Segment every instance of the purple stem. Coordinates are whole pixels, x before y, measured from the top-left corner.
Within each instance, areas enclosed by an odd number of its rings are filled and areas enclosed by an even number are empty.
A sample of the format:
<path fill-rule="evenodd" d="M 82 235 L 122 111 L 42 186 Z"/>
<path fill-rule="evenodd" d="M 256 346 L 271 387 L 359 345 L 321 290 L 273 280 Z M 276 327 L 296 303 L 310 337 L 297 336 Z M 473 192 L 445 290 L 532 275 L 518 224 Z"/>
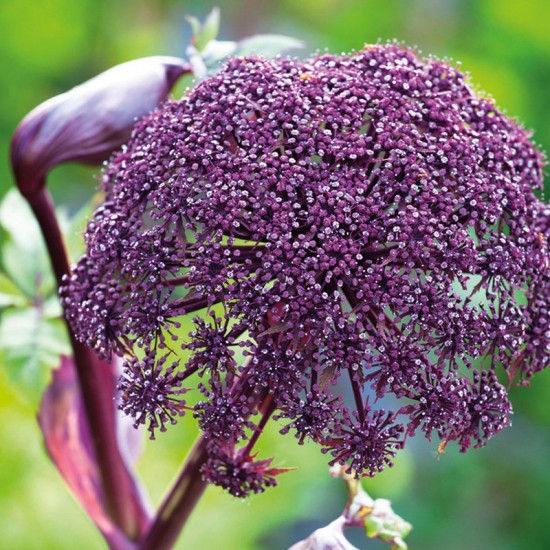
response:
<path fill-rule="evenodd" d="M 348 370 L 349 376 L 354 398 L 356 404 L 356 408 L 359 418 L 360 423 L 363 424 L 365 417 L 365 412 L 363 403 L 363 399 L 361 391 L 361 387 L 357 381 L 355 373 L 349 369 Z"/>
<path fill-rule="evenodd" d="M 208 457 L 207 447 L 209 443 L 202 434 L 191 450 L 184 463 L 183 468 L 157 512 L 154 520 L 147 534 L 138 545 L 138 550 L 170 550 L 177 540 L 185 524 L 209 483 L 203 479 L 200 469 Z M 264 414 L 262 427 L 253 435 L 254 443 L 260 434 L 264 426 L 274 409 L 272 395 L 260 405 L 260 410 Z M 232 388 L 233 395 L 239 394 L 244 383 L 241 378 L 237 378 Z"/>
<path fill-rule="evenodd" d="M 244 454 L 245 456 L 249 456 L 256 442 L 262 433 L 264 428 L 272 414 L 275 410 L 275 405 L 273 395 L 268 395 L 264 400 L 261 407 L 263 416 L 257 427 L 250 439 L 246 447 Z"/>
<path fill-rule="evenodd" d="M 77 340 L 68 322 L 67 323 L 79 385 L 99 471 L 101 476 L 103 493 L 107 510 L 118 527 L 131 539 L 136 539 L 149 521 L 139 504 L 140 500 L 119 450 L 116 434 L 113 397 L 102 391 L 102 386 L 96 382 L 102 378 L 100 361 L 92 350 Z M 54 206 L 49 193 L 44 185 L 37 193 L 26 198 L 38 222 L 44 238 L 58 286 L 62 283 L 63 277 L 69 273 L 69 263 L 61 231 L 56 218 Z"/>
<path fill-rule="evenodd" d="M 170 550 L 177 540 L 182 529 L 208 484 L 202 477 L 200 470 L 207 458 L 207 440 L 201 435 L 192 448 L 176 481 L 161 505 L 147 534 L 138 545 L 138 550 Z"/>

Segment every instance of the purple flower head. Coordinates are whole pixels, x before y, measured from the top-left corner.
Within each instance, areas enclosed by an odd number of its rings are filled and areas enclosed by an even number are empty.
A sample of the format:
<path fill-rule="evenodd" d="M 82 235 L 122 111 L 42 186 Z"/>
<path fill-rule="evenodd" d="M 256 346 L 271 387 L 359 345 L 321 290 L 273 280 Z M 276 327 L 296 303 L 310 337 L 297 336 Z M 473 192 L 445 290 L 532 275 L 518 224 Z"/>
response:
<path fill-rule="evenodd" d="M 416 383 L 410 387 L 407 397 L 415 403 L 406 406 L 399 412 L 408 414 L 411 420 L 408 425 L 408 434 L 413 435 L 419 426 L 424 432 L 429 441 L 434 430 L 443 442 L 450 439 L 456 439 L 457 435 L 463 431 L 465 422 L 470 422 L 467 393 L 468 388 L 466 379 L 454 376 L 447 376 L 440 368 L 433 371 L 427 371 L 420 372 Z"/>
<path fill-rule="evenodd" d="M 250 456 L 240 451 L 235 452 L 223 446 L 211 445 L 209 460 L 204 464 L 201 470 L 204 477 L 211 483 L 225 489 L 234 496 L 243 498 L 252 493 L 259 493 L 264 492 L 266 488 L 277 485 L 276 476 L 289 470 L 287 469 L 270 467 L 273 459 L 255 460 L 255 456 Z"/>
<path fill-rule="evenodd" d="M 218 385 L 205 395 L 206 399 L 198 402 L 195 406 L 195 416 L 198 420 L 199 427 L 208 437 L 219 441 L 234 442 L 246 438 L 245 429 L 254 430 L 255 426 L 248 418 L 256 412 L 256 404 L 254 400 L 243 395 L 237 398 L 232 397 L 231 391 L 221 389 Z"/>
<path fill-rule="evenodd" d="M 218 74 L 204 81 L 179 102 L 168 102 L 138 123 L 128 144 L 113 157 L 103 176 L 104 201 L 87 228 L 87 251 L 62 289 L 64 303 L 76 333 L 103 354 L 158 355 L 166 358 L 188 388 L 192 375 L 201 377 L 195 415 L 208 438 L 224 440 L 224 458 L 216 451 L 205 472 L 215 482 L 228 487 L 224 473 L 235 467 L 245 486 L 255 490 L 248 456 L 270 415 L 283 421 L 283 431 L 316 441 L 337 462 L 351 464 L 358 475 L 375 473 L 391 462 L 407 436 L 419 431 L 462 446 L 480 445 L 509 422 L 510 405 L 494 371 L 501 366 L 511 379 L 528 378 L 548 364 L 548 210 L 539 199 L 544 159 L 522 127 L 499 112 L 491 100 L 476 95 L 456 68 L 434 59 L 421 59 L 412 51 L 392 44 L 372 46 L 348 56 L 321 55 L 308 60 L 247 58 L 231 60 Z M 126 391 L 125 411 L 145 419 L 156 399 Z M 383 410 L 381 400 L 389 393 L 398 404 L 394 410 Z M 200 312 L 193 328 L 178 327 Z"/>
<path fill-rule="evenodd" d="M 303 444 L 307 437 L 321 444 L 326 440 L 327 434 L 334 433 L 332 429 L 334 422 L 334 411 L 340 409 L 342 405 L 340 397 L 336 398 L 329 394 L 318 390 L 314 387 L 313 391 L 306 392 L 304 397 L 298 400 L 290 399 L 286 401 L 282 401 L 279 406 L 280 414 L 276 417 L 278 418 L 291 420 L 281 429 L 281 433 L 285 434 L 292 430 L 295 432 L 295 436 L 299 440 L 299 444 Z"/>
<path fill-rule="evenodd" d="M 185 414 L 185 402 L 178 397 L 188 390 L 181 387 L 183 374 L 175 370 L 176 363 L 164 369 L 166 357 L 156 357 L 155 351 L 149 351 L 143 359 L 132 358 L 124 363 L 123 374 L 120 379 L 118 387 L 122 397 L 121 409 L 134 419 L 134 427 L 148 423 L 151 439 L 155 439 L 155 428 L 166 432 L 166 423 L 175 424 L 175 417 Z"/>
<path fill-rule="evenodd" d="M 358 420 L 351 419 L 347 409 L 343 409 L 343 417 L 335 431 L 338 437 L 326 444 L 334 458 L 329 464 L 333 465 L 337 463 L 343 465 L 348 464 L 354 472 L 365 473 L 372 476 L 381 471 L 388 465 L 393 466 L 392 459 L 403 445 L 401 436 L 404 429 L 402 425 L 394 423 L 396 415 L 379 410 L 371 414 L 366 406 L 364 413 L 358 414 Z"/>
<path fill-rule="evenodd" d="M 474 447 L 484 446 L 486 440 L 510 423 L 511 406 L 507 398 L 505 388 L 500 384 L 493 371 L 473 371 L 473 379 L 467 397 L 467 404 L 468 414 L 464 417 L 465 422 L 459 435 L 459 442 L 461 446 L 461 451 L 465 452 L 471 444 L 472 438 L 475 442 Z"/>

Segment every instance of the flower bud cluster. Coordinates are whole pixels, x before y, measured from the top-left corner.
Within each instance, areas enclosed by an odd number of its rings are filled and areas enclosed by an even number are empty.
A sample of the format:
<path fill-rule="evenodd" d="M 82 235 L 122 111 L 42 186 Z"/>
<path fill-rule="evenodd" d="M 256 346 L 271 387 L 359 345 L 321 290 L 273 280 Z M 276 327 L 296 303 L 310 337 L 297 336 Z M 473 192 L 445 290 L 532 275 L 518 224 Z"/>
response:
<path fill-rule="evenodd" d="M 251 449 L 268 416 L 274 414 L 299 441 L 314 440 L 338 463 L 350 463 L 359 474 L 373 474 L 390 463 L 407 436 L 418 432 L 459 443 L 462 450 L 482 444 L 509 423 L 510 403 L 495 370 L 501 366 L 510 379 L 526 379 L 547 366 L 549 353 L 548 266 L 549 209 L 536 196 L 542 188 L 543 158 L 523 128 L 500 112 L 491 101 L 474 93 L 458 69 L 390 43 L 368 47 L 349 56 L 320 55 L 304 62 L 288 59 L 236 58 L 178 102 L 168 102 L 138 123 L 128 144 L 112 158 L 103 175 L 105 200 L 86 229 L 87 254 L 76 265 L 62 292 L 70 319 L 79 336 L 104 354 L 130 354 L 122 384 L 125 409 L 140 423 L 145 414 L 153 429 L 180 411 L 165 393 L 171 387 L 176 398 L 196 374 L 200 393 L 195 410 L 201 428 L 211 440 L 211 460 L 205 473 L 238 495 L 259 490 L 263 462 L 255 468 Z M 128 387 L 161 375 L 162 368 L 149 364 L 170 365 L 169 374 L 143 392 Z M 184 317 L 202 310 L 193 330 L 180 326 Z M 399 406 L 384 411 L 380 401 L 390 393 Z M 244 471 L 237 489 L 223 472 Z"/>

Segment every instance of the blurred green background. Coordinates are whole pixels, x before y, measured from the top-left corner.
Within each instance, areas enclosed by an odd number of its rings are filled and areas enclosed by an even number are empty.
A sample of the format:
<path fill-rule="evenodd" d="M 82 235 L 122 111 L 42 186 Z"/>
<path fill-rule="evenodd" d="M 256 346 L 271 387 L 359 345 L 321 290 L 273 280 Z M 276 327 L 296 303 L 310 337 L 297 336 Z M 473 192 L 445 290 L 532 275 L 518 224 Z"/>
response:
<path fill-rule="evenodd" d="M 237 39 L 258 32 L 278 32 L 301 38 L 308 44 L 304 54 L 326 48 L 333 53 L 358 49 L 366 42 L 396 38 L 430 53 L 460 61 L 479 89 L 494 96 L 499 106 L 534 130 L 536 142 L 550 152 L 550 2 L 544 0 L 229 0 L 217 3 L 222 10 L 222 39 Z M 550 488 L 550 371 L 535 376 L 530 389 L 512 389 L 515 412 L 513 426 L 494 438 L 486 448 L 461 455 L 452 447 L 436 461 L 436 445 L 419 439 L 412 443 L 393 469 L 364 484 L 373 496 L 392 498 L 395 510 L 415 526 L 408 540 L 411 550 L 547 550 L 550 546 L 550 513 L 547 502 Z M 194 0 L 1 0 L 0 5 L 0 56 L 3 76 L 0 91 L 0 195 L 12 186 L 6 157 L 10 136 L 20 119 L 38 103 L 69 88 L 116 63 L 145 55 L 166 54 L 183 56 L 190 32 L 183 15 L 204 16 L 216 3 Z M 0 549 L 87 549 L 104 548 L 103 541 L 66 489 L 44 453 L 35 419 L 38 395 L 46 379 L 41 375 L 23 385 L 14 382 L 13 367 L 7 360 L 0 369 Z M 298 447 L 290 436 L 281 437 L 274 428 L 264 441 L 263 456 L 276 456 L 275 464 L 298 468 L 280 478 L 280 487 L 242 502 L 210 488 L 189 523 L 178 548 L 242 550 L 283 549 L 340 514 L 345 498 L 344 484 L 327 476 L 326 459 L 314 446 Z M 139 466 L 154 502 L 158 502 L 196 432 L 188 421 L 152 443 L 148 442 Z M 50 179 L 57 203 L 75 208 L 94 193 L 94 171 L 69 165 L 55 170 Z M 374 549 L 386 547 L 357 533 L 351 537 L 357 546 Z"/>

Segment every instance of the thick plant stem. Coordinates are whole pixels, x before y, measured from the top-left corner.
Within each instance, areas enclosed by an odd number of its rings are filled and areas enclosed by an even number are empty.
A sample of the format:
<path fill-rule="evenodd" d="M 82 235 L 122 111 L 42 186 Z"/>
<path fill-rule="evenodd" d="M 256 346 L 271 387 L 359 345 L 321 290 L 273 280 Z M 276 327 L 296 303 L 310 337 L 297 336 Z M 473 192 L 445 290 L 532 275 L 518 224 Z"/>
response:
<path fill-rule="evenodd" d="M 201 435 L 191 450 L 186 460 L 182 471 L 158 510 L 155 519 L 146 536 L 138 546 L 139 550 L 170 550 L 177 540 L 182 529 L 208 484 L 201 476 L 200 469 L 207 459 L 207 441 Z"/>
<path fill-rule="evenodd" d="M 188 455 L 184 463 L 183 468 L 157 512 L 154 520 L 146 536 L 138 545 L 138 550 L 170 550 L 176 542 L 185 524 L 209 483 L 204 480 L 200 471 L 208 456 L 207 448 L 209 443 L 202 434 L 197 440 Z M 253 438 L 253 445 L 274 410 L 272 395 L 263 398 L 260 408 L 263 418 L 258 430 Z"/>
<path fill-rule="evenodd" d="M 104 374 L 99 370 L 105 368 L 91 349 L 77 340 L 68 323 L 67 325 L 74 354 L 74 362 L 99 471 L 101 476 L 103 493 L 107 509 L 116 525 L 131 539 L 136 539 L 144 529 L 147 519 L 139 504 L 135 486 L 128 472 L 119 450 L 116 433 L 113 396 L 102 391 L 102 385 L 98 382 Z M 38 192 L 26 198 L 38 222 L 44 238 L 58 285 L 60 285 L 64 276 L 69 273 L 69 263 L 61 232 L 55 214 L 53 203 L 46 187 L 42 186 Z"/>

